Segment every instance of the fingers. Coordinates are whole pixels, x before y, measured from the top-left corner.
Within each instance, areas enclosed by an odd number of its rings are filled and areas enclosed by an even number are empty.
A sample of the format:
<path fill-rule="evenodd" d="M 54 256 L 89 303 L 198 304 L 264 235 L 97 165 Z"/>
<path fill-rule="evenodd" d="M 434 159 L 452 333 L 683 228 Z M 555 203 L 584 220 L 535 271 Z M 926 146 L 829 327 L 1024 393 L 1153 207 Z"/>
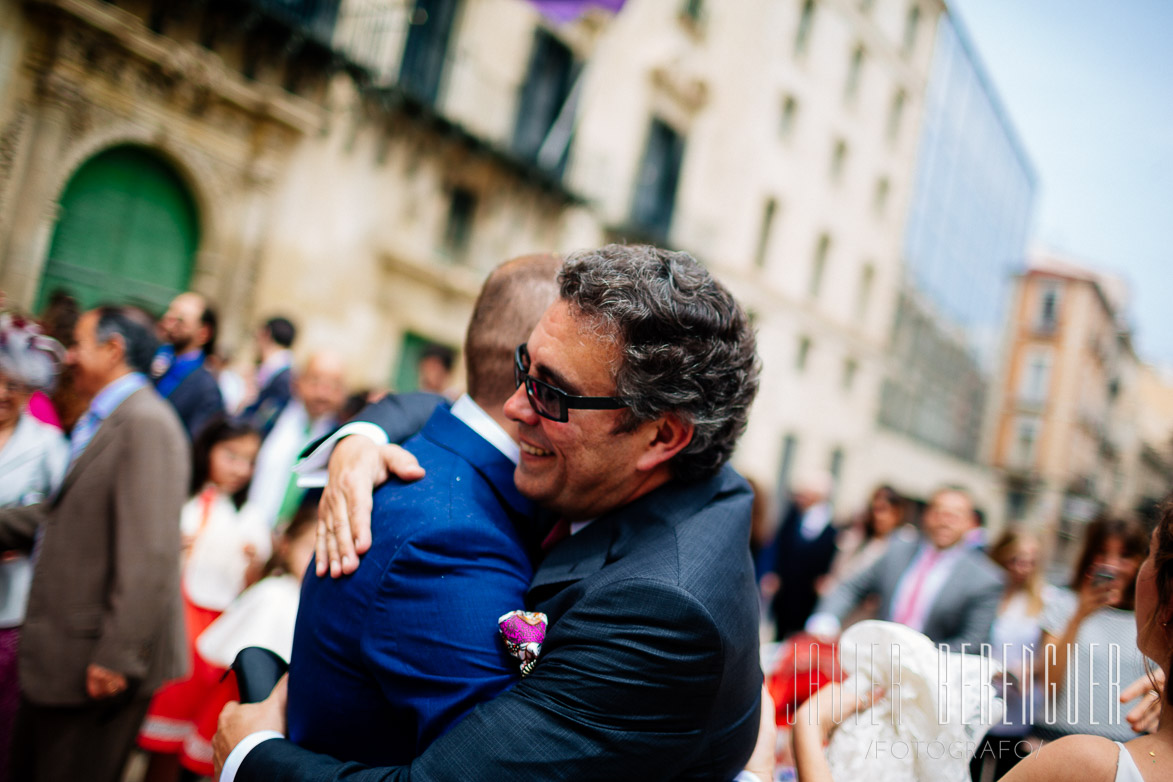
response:
<path fill-rule="evenodd" d="M 1148 692 L 1152 691 L 1153 687 L 1152 682 L 1146 674 L 1138 678 L 1123 690 L 1120 696 L 1120 703 L 1126 703 Z"/>
<path fill-rule="evenodd" d="M 425 472 L 414 455 L 399 446 L 393 444 L 380 448 L 380 455 L 382 459 L 382 464 L 388 475 L 393 475 L 403 481 L 408 482 L 420 479 L 424 476 Z"/>
<path fill-rule="evenodd" d="M 90 664 L 87 668 L 86 677 L 86 691 L 88 696 L 93 699 L 100 699 L 109 698 L 119 694 L 127 688 L 127 679 L 121 674 L 94 664 Z"/>
<path fill-rule="evenodd" d="M 1153 687 L 1153 683 L 1148 676 L 1142 676 L 1136 680 L 1123 690 L 1120 697 L 1120 702 L 1125 703 L 1140 697 L 1141 701 L 1126 714 L 1126 719 L 1134 732 L 1139 733 L 1150 733 L 1156 730 L 1159 722 L 1161 694 L 1160 687 L 1164 685 L 1159 681 L 1157 689 Z"/>

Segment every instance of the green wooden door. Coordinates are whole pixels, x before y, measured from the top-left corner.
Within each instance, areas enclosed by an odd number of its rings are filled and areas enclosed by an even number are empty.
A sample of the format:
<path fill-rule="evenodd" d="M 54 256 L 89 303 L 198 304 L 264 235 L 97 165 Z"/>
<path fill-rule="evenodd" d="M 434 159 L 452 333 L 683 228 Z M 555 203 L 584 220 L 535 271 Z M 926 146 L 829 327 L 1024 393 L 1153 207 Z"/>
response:
<path fill-rule="evenodd" d="M 60 200 L 60 212 L 36 301 L 36 311 L 42 310 L 51 292 L 62 288 L 77 298 L 84 309 L 100 303 L 133 303 L 156 313 L 163 311 L 171 298 L 188 287 L 198 244 L 198 215 L 193 200 L 174 170 L 160 157 L 141 147 L 121 146 L 106 150 L 85 163 L 69 182 Z"/>

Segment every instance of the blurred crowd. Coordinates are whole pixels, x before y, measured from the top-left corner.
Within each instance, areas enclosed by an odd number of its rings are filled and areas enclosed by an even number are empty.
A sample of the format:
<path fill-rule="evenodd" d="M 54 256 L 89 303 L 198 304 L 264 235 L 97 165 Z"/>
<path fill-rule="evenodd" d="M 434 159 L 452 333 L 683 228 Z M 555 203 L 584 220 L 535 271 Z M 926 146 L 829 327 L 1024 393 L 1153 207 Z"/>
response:
<path fill-rule="evenodd" d="M 764 647 L 768 681 L 776 700 L 782 764 L 792 762 L 785 730 L 805 700 L 839 673 L 818 651 L 835 642 L 847 627 L 869 618 L 907 625 L 952 652 L 989 655 L 1005 668 L 997 683 L 1005 712 L 977 747 L 970 765 L 974 781 L 998 779 L 1043 743 L 1073 734 L 1090 734 L 1124 742 L 1156 727 L 1158 696 L 1150 684 L 1143 654 L 1138 650 L 1134 592 L 1138 570 L 1148 554 L 1151 526 L 1142 520 L 1100 517 L 1087 524 L 1079 553 L 1064 583 L 1051 585 L 1044 579 L 1045 552 L 1039 537 L 1011 526 L 991 541 L 970 495 L 962 487 L 943 487 L 923 503 L 904 497 L 889 484 L 876 487 L 864 509 L 838 523 L 830 501 L 833 482 L 829 474 L 815 473 L 798 476 L 777 525 L 764 512 L 755 523 L 754 551 L 763 603 L 764 635 L 775 640 Z"/>
<path fill-rule="evenodd" d="M 147 779 L 172 780 L 210 775 L 216 715 L 236 691 L 224 676 L 239 648 L 263 645 L 289 657 L 301 577 L 313 552 L 318 496 L 300 486 L 292 468 L 305 448 L 333 431 L 379 394 L 366 390 L 348 394 L 346 364 L 335 352 L 317 351 L 295 366 L 296 325 L 288 317 L 272 317 L 257 325 L 252 372 L 217 351 L 217 312 L 203 296 L 189 291 L 176 297 L 158 321 L 134 307 L 108 307 L 84 313 L 67 294 L 55 294 L 37 319 L 5 311 L 0 326 L 0 508 L 48 508 L 35 524 L 14 513 L 0 525 L 0 780 L 9 779 L 10 751 L 20 745 L 24 720 L 54 726 L 64 701 L 37 677 L 68 678 L 71 662 L 50 649 L 68 648 L 68 637 L 97 634 L 87 623 L 86 600 L 119 605 L 148 597 L 162 624 L 172 597 L 182 605 L 181 649 L 166 653 L 167 631 L 128 607 L 126 623 L 156 629 L 129 663 L 111 649 L 108 666 L 90 661 L 75 671 L 98 708 L 80 728 L 95 755 L 122 764 L 133 743 L 151 755 Z M 828 473 L 800 475 L 777 510 L 759 490 L 751 544 L 761 592 L 767 681 L 784 729 L 816 689 L 837 675 L 804 650 L 830 647 L 853 623 L 874 618 L 905 625 L 952 651 L 988 654 L 1005 669 L 999 680 L 1006 717 L 989 732 L 971 762 L 974 780 L 998 779 L 1032 748 L 1071 734 L 1093 734 L 1123 742 L 1154 726 L 1156 689 L 1130 686 L 1147 677 L 1137 646 L 1135 577 L 1148 554 L 1150 529 L 1138 520 L 1100 518 L 1087 525 L 1081 552 L 1064 584 L 1044 582 L 1045 547 L 1037 537 L 1012 527 L 990 541 L 972 497 L 961 487 L 943 487 L 921 503 L 884 484 L 857 514 L 840 514 L 832 504 L 834 481 Z M 45 581 L 75 583 L 89 559 L 116 558 L 117 583 L 98 584 L 91 596 L 64 585 L 42 604 L 29 598 L 38 556 Z M 454 354 L 437 345 L 421 353 L 419 390 L 452 399 Z M 55 525 L 67 523 L 71 499 L 105 519 L 108 530 L 90 542 L 51 540 Z M 156 413 L 119 404 L 149 385 L 172 407 L 183 429 L 160 423 Z M 148 503 L 139 515 L 173 517 L 167 537 L 151 543 L 142 528 L 119 527 L 136 503 Z M 110 465 L 103 484 L 75 490 L 67 477 L 84 458 Z M 179 568 L 180 593 L 169 597 L 161 585 Z M 175 540 L 180 558 L 153 557 Z M 117 416 L 127 417 L 124 440 L 114 440 Z M 1122 709 L 1128 720 L 1093 719 Z M 62 722 L 61 741 L 75 741 Z M 99 722 L 112 732 L 93 734 Z"/>
<path fill-rule="evenodd" d="M 257 644 L 289 656 L 301 577 L 312 555 L 318 492 L 299 487 L 292 468 L 304 447 L 338 427 L 379 394 L 365 389 L 347 393 L 345 362 L 333 351 L 316 351 L 295 367 L 293 350 L 298 330 L 290 318 L 275 316 L 256 326 L 252 372 L 234 366 L 217 348 L 217 313 L 211 303 L 195 292 L 178 294 L 158 321 L 136 307 L 106 307 L 84 314 L 71 296 L 58 291 L 38 318 L 5 310 L 0 321 L 0 508 L 33 508 L 46 500 L 56 509 L 63 500 L 65 479 L 85 456 L 109 464 L 111 497 L 117 497 L 119 473 L 134 470 L 137 445 L 110 446 L 95 434 L 104 418 L 142 386 L 150 385 L 172 407 L 183 427 L 181 432 L 132 421 L 155 449 L 166 445 L 183 456 L 162 483 L 137 485 L 129 492 L 165 495 L 174 483 L 183 504 L 172 511 L 182 557 L 162 566 L 180 568 L 182 614 L 189 675 L 165 683 L 152 697 L 148 672 L 135 683 L 86 671 L 86 687 L 110 698 L 107 710 L 124 707 L 114 696 L 139 704 L 130 708 L 125 734 L 151 754 L 148 780 L 212 775 L 210 742 L 220 708 L 236 691 L 220 681 L 240 648 Z M 17 714 L 37 687 L 19 653 L 22 625 L 48 623 L 28 601 L 42 533 L 29 528 L 23 541 L 13 529 L 0 532 L 0 758 L 0 780 L 21 778 L 9 775 L 13 738 L 22 736 Z M 113 568 L 128 580 L 80 598 L 109 605 L 122 590 L 166 582 L 145 574 L 161 569 L 143 538 L 130 541 L 125 560 Z M 421 390 L 434 394 L 437 401 L 451 395 L 454 352 L 435 344 L 423 350 L 417 367 Z M 115 531 L 100 543 L 116 545 L 137 534 L 114 512 L 102 520 Z M 99 752 L 123 763 L 130 743 L 114 736 Z M 132 620 L 150 628 L 157 618 L 138 614 Z M 89 487 L 91 504 L 100 504 L 102 494 Z M 106 353 L 111 344 L 122 348 L 119 356 Z M 166 614 L 165 600 L 153 607 Z M 69 578 L 68 567 L 54 577 Z"/>

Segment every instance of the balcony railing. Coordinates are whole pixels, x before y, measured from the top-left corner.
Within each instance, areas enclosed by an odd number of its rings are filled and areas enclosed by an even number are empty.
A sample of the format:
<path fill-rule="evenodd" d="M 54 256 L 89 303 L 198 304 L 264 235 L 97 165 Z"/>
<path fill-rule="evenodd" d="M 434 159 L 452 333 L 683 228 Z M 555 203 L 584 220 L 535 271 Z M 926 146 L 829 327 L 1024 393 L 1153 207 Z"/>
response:
<path fill-rule="evenodd" d="M 248 4 L 305 36 L 327 46 L 331 45 L 338 16 L 341 0 L 245 0 Z"/>

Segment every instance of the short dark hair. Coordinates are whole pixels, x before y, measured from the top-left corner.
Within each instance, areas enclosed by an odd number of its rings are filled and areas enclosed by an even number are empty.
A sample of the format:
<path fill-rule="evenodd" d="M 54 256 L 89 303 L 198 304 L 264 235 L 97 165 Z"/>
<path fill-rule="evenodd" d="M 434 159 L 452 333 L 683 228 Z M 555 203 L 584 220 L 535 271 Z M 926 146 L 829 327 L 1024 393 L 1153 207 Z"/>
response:
<path fill-rule="evenodd" d="M 560 296 L 573 308 L 616 337 L 622 358 L 615 377 L 616 393 L 631 400 L 617 428 L 625 431 L 667 412 L 677 415 L 694 427 L 693 439 L 668 463 L 675 479 L 694 480 L 715 474 L 729 458 L 747 423 L 749 411 L 758 389 L 760 368 L 756 352 L 755 337 L 745 311 L 724 286 L 690 255 L 643 245 L 613 245 L 570 255 L 559 274 Z"/>
<path fill-rule="evenodd" d="M 96 336 L 99 343 L 104 343 L 116 336 L 123 342 L 125 350 L 125 362 L 132 370 L 149 375 L 150 366 L 158 346 L 150 319 L 141 309 L 129 306 L 105 305 L 97 308 L 98 316 Z"/>
<path fill-rule="evenodd" d="M 513 368 L 513 355 L 518 344 L 526 341 L 547 308 L 558 298 L 556 278 L 562 259 L 553 254 L 535 254 L 512 259 L 497 266 L 488 276 L 475 303 L 466 334 L 463 355 L 466 369 L 468 393 L 477 404 L 499 406 L 517 389 Z"/>
<path fill-rule="evenodd" d="M 435 359 L 439 361 L 446 371 L 451 371 L 455 362 L 456 354 L 455 350 L 447 346 L 433 343 L 426 346 L 420 354 L 419 361 L 421 362 L 426 359 Z"/>
<path fill-rule="evenodd" d="M 215 353 L 215 347 L 218 335 L 218 316 L 214 307 L 205 299 L 205 303 L 204 310 L 200 318 L 200 326 L 208 328 L 208 338 L 202 348 L 207 356 Z"/>
<path fill-rule="evenodd" d="M 284 348 L 290 348 L 296 337 L 296 328 L 290 320 L 284 317 L 278 316 L 269 319 L 264 323 L 263 327 L 273 341 L 278 345 Z"/>

